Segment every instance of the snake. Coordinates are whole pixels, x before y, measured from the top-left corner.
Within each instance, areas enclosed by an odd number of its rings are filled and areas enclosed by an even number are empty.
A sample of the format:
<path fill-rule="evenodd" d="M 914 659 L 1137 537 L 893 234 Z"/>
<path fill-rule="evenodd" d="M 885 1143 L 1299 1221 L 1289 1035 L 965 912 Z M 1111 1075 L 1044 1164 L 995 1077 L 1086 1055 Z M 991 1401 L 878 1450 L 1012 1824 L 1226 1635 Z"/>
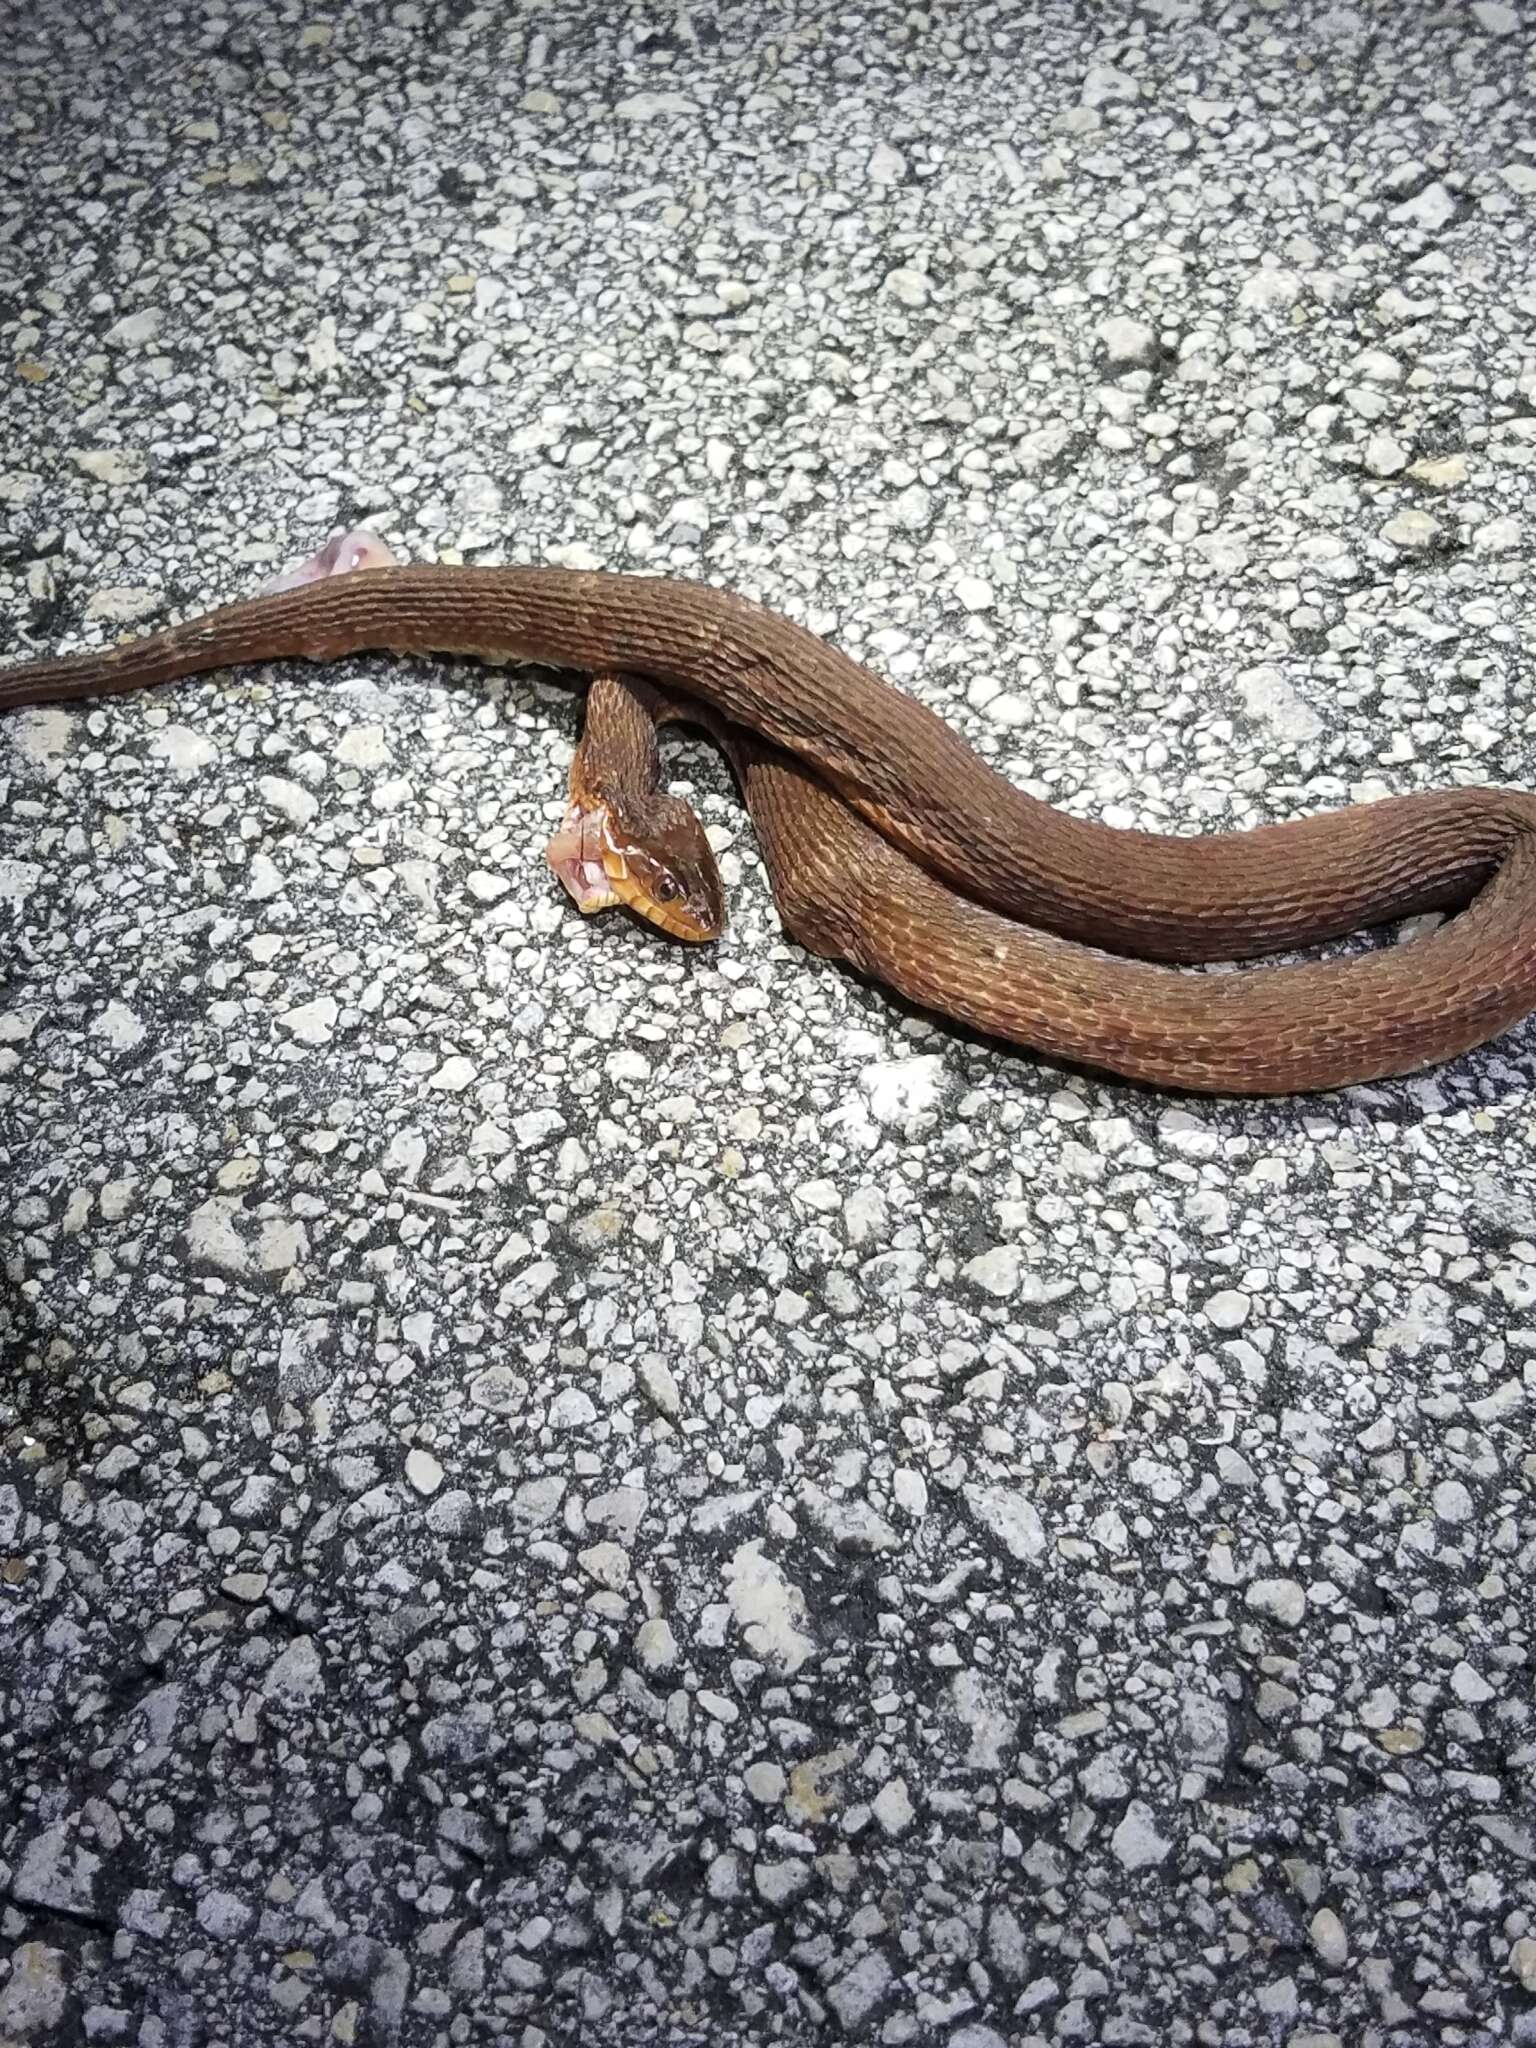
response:
<path fill-rule="evenodd" d="M 1415 792 L 1234 832 L 1189 836 L 1107 826 L 1041 801 L 1004 776 L 937 713 L 787 616 L 724 588 L 677 578 L 547 566 L 407 565 L 341 537 L 280 586 L 120 644 L 0 669 L 0 712 L 137 690 L 254 662 L 329 661 L 364 652 L 535 663 L 597 679 L 551 864 L 583 909 L 621 901 L 676 938 L 710 940 L 724 924 L 719 875 L 698 818 L 658 788 L 654 736 L 658 722 L 698 722 L 723 745 L 743 791 L 785 933 L 811 953 L 841 962 L 940 1018 L 1055 1059 L 1163 1088 L 1236 1096 L 1312 1093 L 1404 1074 L 1471 1052 L 1536 1009 L 1536 795 L 1492 786 Z M 1239 966 L 1437 911 L 1457 913 L 1409 940 L 1345 958 Z"/>

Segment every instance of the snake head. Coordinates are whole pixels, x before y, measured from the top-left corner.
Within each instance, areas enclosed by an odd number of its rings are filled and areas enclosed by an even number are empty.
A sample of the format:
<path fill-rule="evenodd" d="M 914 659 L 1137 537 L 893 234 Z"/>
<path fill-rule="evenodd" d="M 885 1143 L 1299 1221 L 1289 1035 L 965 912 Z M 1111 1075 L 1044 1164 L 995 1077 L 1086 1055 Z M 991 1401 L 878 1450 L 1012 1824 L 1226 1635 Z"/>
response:
<path fill-rule="evenodd" d="M 698 817 L 683 799 L 658 793 L 621 802 L 585 794 L 574 799 L 546 850 L 547 862 L 584 915 L 619 903 L 675 938 L 698 943 L 718 938 L 726 924 L 724 892 L 715 857 Z"/>

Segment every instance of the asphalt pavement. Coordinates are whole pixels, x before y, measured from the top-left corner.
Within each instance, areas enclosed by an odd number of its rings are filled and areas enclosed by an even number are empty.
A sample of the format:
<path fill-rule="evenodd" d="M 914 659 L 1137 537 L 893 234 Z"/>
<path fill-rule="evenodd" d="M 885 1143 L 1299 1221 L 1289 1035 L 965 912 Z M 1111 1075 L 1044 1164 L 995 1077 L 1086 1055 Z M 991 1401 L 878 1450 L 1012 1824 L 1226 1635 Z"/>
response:
<path fill-rule="evenodd" d="M 730 777 L 702 741 L 667 750 L 723 858 L 731 929 L 701 952 L 572 909 L 543 864 L 579 722 L 579 678 L 475 663 L 365 657 L 267 666 L 13 719 L 0 736 L 0 2042 L 673 2044 L 839 2041 L 1005 2048 L 1075 2043 L 1362 2048 L 1535 2044 L 1536 1027 L 1412 1079 L 1288 1102 L 1178 1099 L 981 1042 L 787 943 Z M 700 577 L 770 603 L 913 691 L 1038 796 L 1109 823 L 1215 832 L 1445 783 L 1536 785 L 1531 541 L 1536 510 L 1536 86 L 1530 11 L 1509 5 L 600 5 L 34 5 L 0 17 L 0 648 L 6 661 L 112 640 L 250 592 L 343 526 L 368 525 L 407 560 L 548 563 Z"/>

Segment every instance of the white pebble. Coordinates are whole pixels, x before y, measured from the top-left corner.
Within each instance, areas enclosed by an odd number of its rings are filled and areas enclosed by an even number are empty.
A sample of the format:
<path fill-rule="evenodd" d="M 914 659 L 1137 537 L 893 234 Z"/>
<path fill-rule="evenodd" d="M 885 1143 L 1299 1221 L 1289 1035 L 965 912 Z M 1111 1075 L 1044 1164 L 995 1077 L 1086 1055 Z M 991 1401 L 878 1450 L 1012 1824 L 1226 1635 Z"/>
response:
<path fill-rule="evenodd" d="M 276 1021 L 302 1044 L 317 1045 L 328 1044 L 333 1036 L 339 1012 L 335 998 L 325 995 L 282 1013 Z"/>
<path fill-rule="evenodd" d="M 596 1422 L 596 1409 L 590 1397 L 580 1388 L 564 1388 L 556 1395 L 548 1410 L 548 1420 L 551 1427 L 565 1429 L 582 1428 Z"/>
<path fill-rule="evenodd" d="M 643 1668 L 652 1675 L 670 1670 L 677 1664 L 678 1650 L 672 1629 L 664 1617 L 653 1617 L 645 1622 L 637 1632 L 635 1639 L 636 1656 Z"/>
<path fill-rule="evenodd" d="M 1124 1868 L 1131 1870 L 1152 1867 L 1163 1862 L 1173 1846 L 1171 1839 L 1163 1835 L 1157 1826 L 1153 1812 L 1143 1800 L 1132 1800 L 1111 1838 L 1111 1847 Z"/>
<path fill-rule="evenodd" d="M 648 1080 L 652 1070 L 650 1060 L 635 1048 L 621 1047 L 610 1053 L 605 1063 L 605 1070 L 610 1080 L 641 1082 Z"/>
<path fill-rule="evenodd" d="M 1220 1290 L 1208 1300 L 1205 1306 L 1205 1314 L 1210 1322 L 1221 1329 L 1238 1329 L 1246 1323 L 1252 1310 L 1252 1302 L 1248 1295 L 1236 1289 Z"/>
<path fill-rule="evenodd" d="M 299 784 L 287 778 L 267 776 L 260 779 L 258 787 L 264 800 L 302 827 L 312 822 L 320 809 L 317 799 Z"/>
<path fill-rule="evenodd" d="M 914 308 L 923 306 L 927 302 L 930 292 L 930 281 L 924 273 L 913 268 L 901 267 L 893 270 L 885 277 L 884 289 L 903 304 Z"/>
<path fill-rule="evenodd" d="M 961 1269 L 962 1277 L 983 1291 L 999 1299 L 1007 1298 L 1016 1291 L 1020 1280 L 1021 1262 L 1019 1251 L 1011 1245 L 1002 1245 L 971 1258 Z"/>
<path fill-rule="evenodd" d="M 91 1026 L 93 1034 L 104 1039 L 118 1050 L 132 1050 L 143 1042 L 146 1036 L 146 1029 L 139 1017 L 122 1002 L 113 1001 L 99 1014 Z"/>
<path fill-rule="evenodd" d="M 408 1482 L 418 1494 L 428 1497 L 437 1491 L 444 1478 L 444 1470 L 438 1460 L 428 1451 L 418 1446 L 408 1452 L 405 1462 L 405 1475 Z"/>
<path fill-rule="evenodd" d="M 1155 358 L 1157 347 L 1156 333 L 1149 325 L 1127 317 L 1115 316 L 1101 323 L 1096 331 L 1110 368 L 1125 369 L 1149 365 Z"/>
<path fill-rule="evenodd" d="M 1414 507 L 1400 513 L 1381 527 L 1381 536 L 1395 546 L 1408 550 L 1423 550 L 1432 545 L 1442 531 L 1441 524 L 1430 515 Z"/>
<path fill-rule="evenodd" d="M 1304 1619 L 1307 1609 L 1306 1589 L 1297 1581 L 1285 1577 L 1255 1580 L 1245 1590 L 1245 1604 L 1253 1612 L 1266 1615 L 1285 1626 L 1295 1627 Z"/>
<path fill-rule="evenodd" d="M 883 1833 L 889 1838 L 903 1834 L 912 1823 L 915 1813 L 905 1780 L 895 1776 L 885 1784 L 872 1802 L 873 1814 Z"/>
<path fill-rule="evenodd" d="M 1327 1907 L 1322 1907 L 1314 1914 L 1309 1925 L 1309 1937 L 1320 1959 L 1331 1968 L 1339 1968 L 1348 1960 L 1349 1946 L 1346 1932 L 1337 1914 Z"/>

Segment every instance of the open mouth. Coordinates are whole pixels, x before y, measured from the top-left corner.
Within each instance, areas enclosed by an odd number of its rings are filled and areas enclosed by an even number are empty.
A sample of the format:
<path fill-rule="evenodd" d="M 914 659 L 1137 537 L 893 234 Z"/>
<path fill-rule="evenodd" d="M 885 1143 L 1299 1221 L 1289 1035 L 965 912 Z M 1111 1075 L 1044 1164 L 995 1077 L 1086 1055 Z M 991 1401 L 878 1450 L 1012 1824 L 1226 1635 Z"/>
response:
<path fill-rule="evenodd" d="M 626 878 L 626 865 L 612 838 L 607 808 L 572 802 L 546 849 L 546 861 L 581 912 L 588 914 L 629 900 L 614 884 Z"/>

